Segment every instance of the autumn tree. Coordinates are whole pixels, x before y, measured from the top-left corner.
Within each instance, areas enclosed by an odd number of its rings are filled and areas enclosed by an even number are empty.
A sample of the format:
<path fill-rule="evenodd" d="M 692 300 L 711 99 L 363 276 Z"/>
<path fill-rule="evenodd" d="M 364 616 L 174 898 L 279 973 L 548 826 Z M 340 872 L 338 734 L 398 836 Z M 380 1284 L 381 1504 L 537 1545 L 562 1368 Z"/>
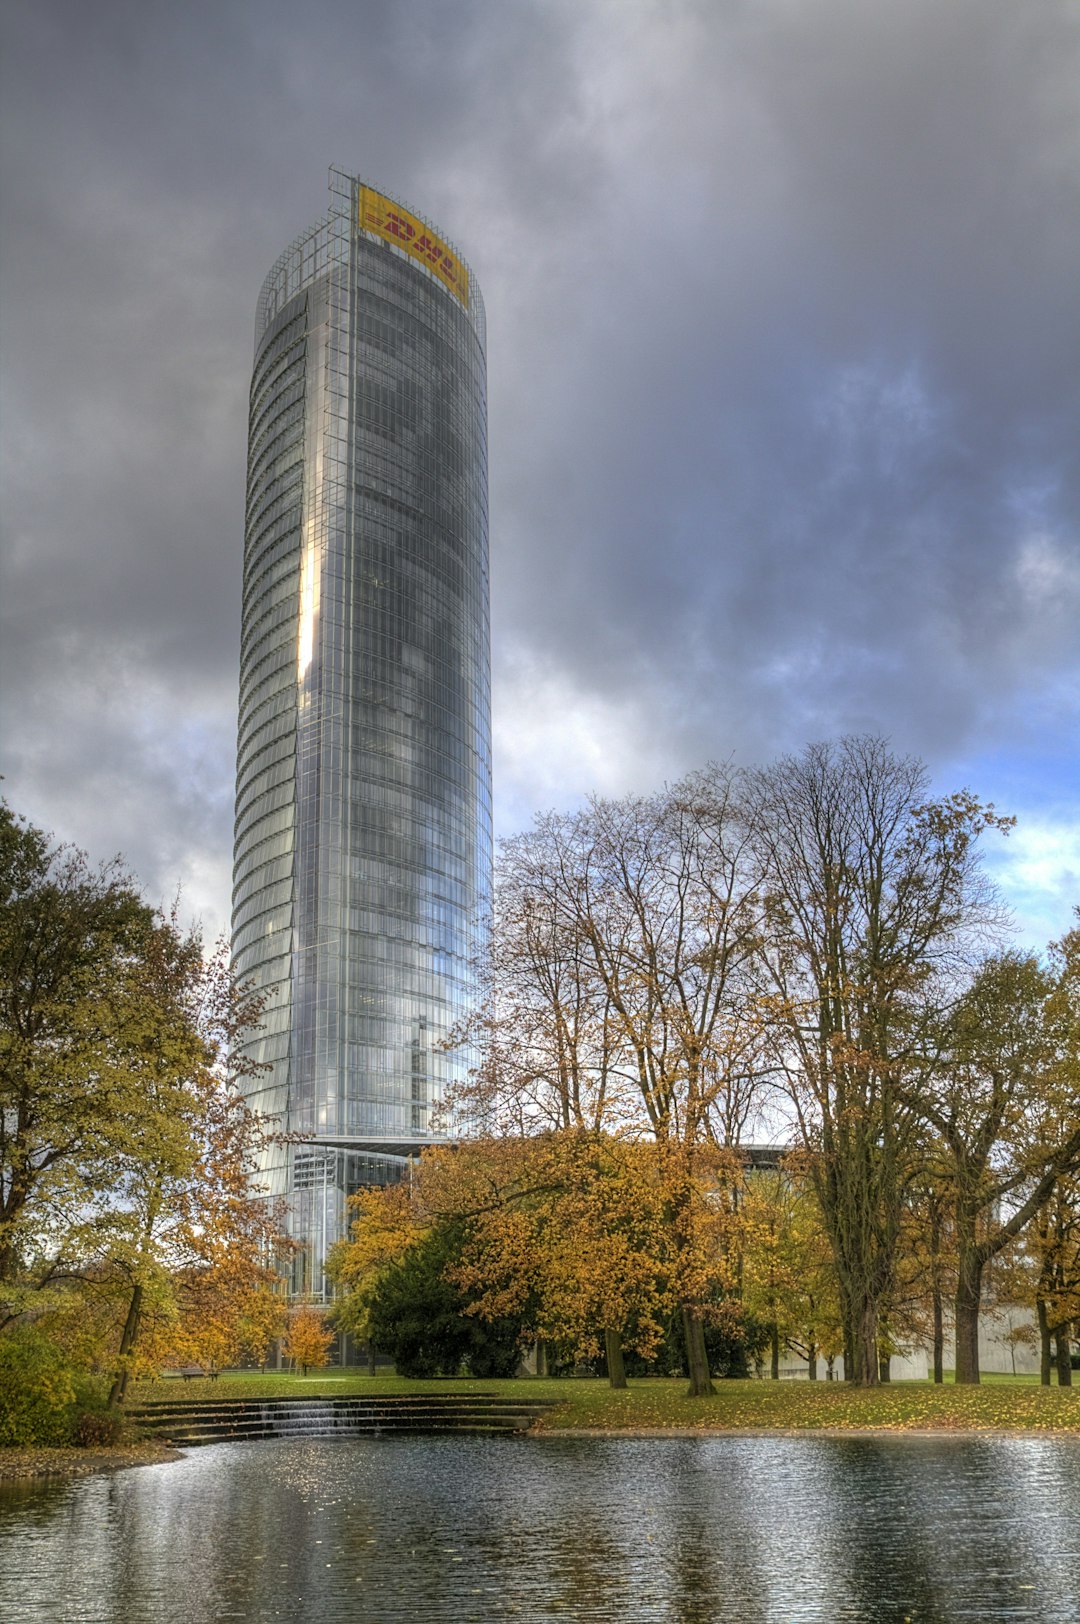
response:
<path fill-rule="evenodd" d="M 115 1154 L 131 1142 L 139 1108 L 137 1065 L 144 1037 L 137 993 L 142 968 L 153 949 L 155 919 L 118 863 L 94 869 L 81 851 L 59 846 L 0 804 L 0 1324 L 19 1315 L 42 1288 L 63 1277 L 72 1265 L 69 1231 L 81 1223 L 87 1202 L 103 1192 Z"/>
<path fill-rule="evenodd" d="M 760 1074 L 755 986 L 750 974 L 758 944 L 755 886 L 759 876 L 738 794 L 740 779 L 723 767 L 714 767 L 655 797 L 593 803 L 588 812 L 569 822 L 562 842 L 563 906 L 591 953 L 615 1012 L 639 1100 L 656 1140 L 690 1147 L 717 1139 L 716 1125 L 729 1098 L 750 1086 Z"/>
<path fill-rule="evenodd" d="M 224 945 L 206 962 L 198 933 L 182 934 L 173 921 L 161 921 L 140 973 L 143 1024 L 140 1051 L 128 1060 L 140 1099 L 129 1142 L 119 1145 L 109 1162 L 107 1190 L 85 1215 L 82 1241 L 96 1271 L 114 1279 L 125 1306 L 110 1403 L 122 1401 L 148 1308 L 169 1315 L 177 1293 L 201 1291 L 207 1304 L 231 1303 L 238 1314 L 246 1296 L 273 1281 L 275 1259 L 285 1245 L 278 1212 L 254 1183 L 259 1148 L 270 1129 L 249 1110 L 239 1089 L 238 1067 L 245 1065 L 238 1039 L 259 1019 L 261 1000 L 234 981 Z"/>
<path fill-rule="evenodd" d="M 199 1366 L 212 1373 L 245 1360 L 265 1366 L 271 1345 L 285 1335 L 289 1311 L 281 1276 L 271 1264 L 254 1263 L 242 1252 L 235 1257 L 231 1251 L 214 1264 L 195 1265 L 169 1273 L 163 1281 L 156 1305 L 144 1299 L 136 1369 L 155 1371 L 164 1366 Z"/>
<path fill-rule="evenodd" d="M 731 1139 L 745 1121 L 761 1064 L 760 1035 L 751 970 L 757 944 L 756 861 L 739 805 L 737 775 L 717 766 L 656 797 L 594 802 L 578 815 L 544 817 L 509 855 L 521 876 L 520 892 L 545 921 L 537 944 L 552 943 L 584 990 L 582 1005 L 592 1011 L 592 1032 L 602 1034 L 604 1095 L 612 1104 L 605 1126 L 648 1132 L 664 1150 L 671 1238 L 693 1255 L 698 1159 L 705 1148 Z M 692 1392 L 711 1392 L 702 1316 L 706 1305 L 691 1294 L 680 1303 Z M 688 1288 L 696 1273 L 690 1266 L 674 1271 Z"/>
<path fill-rule="evenodd" d="M 288 1324 L 288 1306 L 280 1281 L 264 1279 L 246 1290 L 234 1308 L 239 1357 L 265 1368 L 272 1346 L 283 1338 Z"/>
<path fill-rule="evenodd" d="M 383 1276 L 422 1240 L 430 1224 L 414 1197 L 413 1179 L 390 1185 L 359 1190 L 350 1200 L 352 1219 L 348 1236 L 331 1248 L 326 1265 L 327 1276 L 339 1293 L 334 1310 L 335 1323 L 359 1341 L 374 1344 L 372 1305 Z"/>
<path fill-rule="evenodd" d="M 747 1177 L 738 1208 L 741 1295 L 745 1309 L 770 1332 L 772 1378 L 778 1379 L 781 1352 L 785 1347 L 807 1362 L 809 1379 L 817 1380 L 819 1358 L 839 1353 L 839 1308 L 831 1248 L 804 1159 L 793 1155 L 780 1168 L 752 1171 Z"/>
<path fill-rule="evenodd" d="M 1036 1222 L 1041 1262 L 1037 1308 L 1040 1332 L 1042 1380 L 1048 1382 L 1048 1333 L 1055 1336 L 1059 1385 L 1071 1385 L 1072 1339 L 1080 1335 L 1080 1166 L 1073 1160 L 1058 1175 Z M 1059 1112 L 1058 1135 L 1065 1138 L 1072 1124 L 1080 1121 L 1080 923 L 1051 948 L 1050 963 L 1054 983 L 1046 1011 L 1059 1047 L 1055 1068 L 1055 1086 L 1049 1106 Z"/>
<path fill-rule="evenodd" d="M 681 1158 L 663 1144 L 569 1130 L 514 1138 L 477 1139 L 425 1152 L 408 1184 L 358 1195 L 352 1239 L 334 1251 L 329 1272 L 344 1292 L 338 1323 L 417 1364 L 412 1348 L 420 1358 L 476 1364 L 508 1336 L 557 1348 L 563 1358 L 592 1360 L 603 1353 L 612 1385 L 624 1385 L 623 1348 L 651 1359 L 664 1339 L 673 1309 L 688 1294 L 707 1305 L 705 1312 L 731 1329 L 733 1222 L 727 1191 L 733 1172 L 718 1149 L 703 1149 L 691 1205 L 686 1202 Z M 488 1326 L 483 1338 L 467 1331 Z"/>
<path fill-rule="evenodd" d="M 325 1314 L 313 1304 L 303 1303 L 296 1307 L 289 1316 L 283 1351 L 286 1357 L 306 1376 L 308 1369 L 324 1369 L 329 1361 L 329 1351 L 334 1339 L 334 1332 L 327 1323 Z"/>
<path fill-rule="evenodd" d="M 953 1056 L 957 1067 L 939 1104 L 943 1125 L 951 1126 L 956 1164 L 962 1168 L 958 1209 L 971 1208 L 965 1224 L 971 1297 L 979 1290 L 982 1270 L 994 1259 L 998 1294 L 1008 1305 L 1021 1304 L 1035 1310 L 1042 1382 L 1049 1384 L 1055 1353 L 1059 1383 L 1070 1385 L 1073 1326 L 1080 1321 L 1080 931 L 1075 929 L 1051 946 L 1045 965 L 1014 954 L 989 963 L 958 1010 Z"/>
<path fill-rule="evenodd" d="M 1072 1385 L 1071 1359 L 1072 1341 L 1080 1324 L 1080 1173 L 1058 1176 L 1036 1215 L 1032 1228 L 1030 1247 L 1035 1263 L 1033 1296 L 1036 1310 L 1040 1353 L 1040 1378 L 1043 1385 L 1050 1385 L 1052 1340 L 1056 1345 L 1056 1366 L 1059 1385 Z"/>
<path fill-rule="evenodd" d="M 1053 977 L 1032 958 L 1010 953 L 988 960 L 951 1014 L 946 1068 L 920 1100 L 921 1113 L 939 1135 L 951 1195 L 956 1254 L 956 1291 L 954 1301 L 956 1382 L 966 1384 L 979 1382 L 978 1329 L 985 1267 L 1044 1208 L 1059 1176 L 1080 1164 L 1080 1112 L 1070 1115 L 1057 1087 L 1062 1037 L 1052 1016 Z"/>
<path fill-rule="evenodd" d="M 533 1338 L 552 1344 L 574 1359 L 591 1359 L 603 1352 L 612 1386 L 624 1386 L 623 1345 L 648 1357 L 660 1342 L 674 1300 L 668 1199 L 655 1147 L 572 1130 L 496 1147 L 486 1141 L 462 1147 L 464 1154 L 433 1159 L 425 1179 L 425 1202 L 460 1214 L 465 1221 L 465 1240 L 453 1277 L 471 1300 L 470 1310 L 490 1320 L 507 1315 L 519 1318 Z"/>
<path fill-rule="evenodd" d="M 452 1206 L 439 1213 L 422 1196 L 425 1167 L 457 1151 L 427 1151 L 420 1169 L 403 1184 L 358 1192 L 352 1203 L 355 1216 L 349 1239 L 333 1248 L 326 1270 L 341 1292 L 333 1315 L 339 1327 L 393 1357 L 398 1373 L 410 1376 L 454 1374 L 465 1364 L 474 1375 L 514 1375 L 520 1356 L 521 1318 L 498 1312 L 480 1317 L 469 1313 L 471 1302 L 454 1276 L 466 1242 L 466 1223 Z"/>
<path fill-rule="evenodd" d="M 59 847 L 2 807 L 0 819 L 0 1323 L 31 1318 L 66 1344 L 83 1346 L 92 1328 L 100 1339 L 91 1362 L 113 1355 L 112 1403 L 119 1403 L 145 1327 L 198 1337 L 218 1363 L 235 1347 L 234 1316 L 276 1278 L 277 1214 L 252 1188 L 256 1149 L 267 1130 L 248 1110 L 239 1092 L 239 1038 L 260 1016 L 260 1001 L 234 983 L 224 945 L 206 963 L 200 938 L 145 905 L 118 864 L 94 870 L 81 852 Z"/>
<path fill-rule="evenodd" d="M 951 1183 L 939 1147 L 932 1142 L 926 1146 L 918 1173 L 909 1185 L 901 1227 L 898 1263 L 891 1308 L 911 1334 L 911 1340 L 920 1345 L 929 1344 L 931 1376 L 936 1385 L 944 1381 L 944 1363 L 946 1310 L 956 1291 L 954 1227 L 954 1201 Z"/>
<path fill-rule="evenodd" d="M 465 1223 L 460 1258 L 451 1275 L 470 1299 L 470 1312 L 489 1318 L 516 1316 L 530 1336 L 574 1359 L 592 1360 L 603 1353 L 612 1386 L 625 1385 L 623 1347 L 649 1361 L 663 1343 L 673 1311 L 688 1297 L 703 1304 L 703 1317 L 731 1328 L 734 1243 L 729 1187 L 736 1171 L 726 1153 L 706 1146 L 699 1155 L 695 1185 L 687 1198 L 682 1152 L 666 1144 L 570 1130 L 516 1141 L 478 1141 L 423 1159 L 420 1182 L 427 1210 L 455 1213 Z"/>
<path fill-rule="evenodd" d="M 978 838 L 1004 822 L 965 793 L 928 803 L 926 769 L 916 760 L 894 756 L 879 738 L 847 738 L 837 745 L 819 744 L 752 775 L 747 804 L 765 883 L 760 962 L 774 1037 L 774 1057 L 784 1074 L 802 1142 L 813 1153 L 810 1166 L 837 1267 L 848 1379 L 871 1386 L 879 1380 L 879 1319 L 893 1289 L 897 1250 L 908 1188 L 918 1166 L 923 1120 L 919 1106 L 939 1063 L 932 1027 L 938 999 L 930 993 L 937 980 L 959 968 L 977 930 L 994 924 L 994 906 L 977 866 Z"/>

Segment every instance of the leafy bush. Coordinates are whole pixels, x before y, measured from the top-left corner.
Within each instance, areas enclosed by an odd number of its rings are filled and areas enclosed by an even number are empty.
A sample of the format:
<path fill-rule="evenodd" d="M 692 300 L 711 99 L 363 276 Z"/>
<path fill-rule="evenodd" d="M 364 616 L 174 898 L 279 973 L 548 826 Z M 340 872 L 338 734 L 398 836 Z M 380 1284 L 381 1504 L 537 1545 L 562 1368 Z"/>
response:
<path fill-rule="evenodd" d="M 713 1320 L 705 1323 L 705 1341 L 711 1370 L 714 1375 L 726 1379 L 744 1379 L 750 1376 L 752 1360 L 766 1347 L 769 1328 L 752 1314 L 745 1312 L 737 1301 L 729 1299 L 718 1306 Z"/>
<path fill-rule="evenodd" d="M 86 1448 L 102 1448 L 113 1447 L 120 1442 L 123 1430 L 123 1419 L 116 1410 L 86 1410 L 77 1416 L 72 1429 L 72 1441 L 76 1446 Z"/>
<path fill-rule="evenodd" d="M 76 1391 L 74 1374 L 62 1352 L 32 1325 L 20 1323 L 0 1336 L 0 1446 L 55 1446 L 70 1442 Z"/>
<path fill-rule="evenodd" d="M 521 1350 L 519 1344 L 517 1322 L 504 1319 L 488 1322 L 469 1317 L 473 1328 L 473 1343 L 466 1355 L 466 1363 L 472 1376 L 482 1379 L 507 1379 L 515 1376 L 521 1364 Z"/>
<path fill-rule="evenodd" d="M 767 1343 L 769 1329 L 744 1310 L 736 1299 L 717 1299 L 711 1307 L 704 1329 L 706 1347 L 711 1375 L 724 1379 L 746 1379 L 751 1373 L 751 1362 Z M 628 1349 L 624 1349 L 624 1363 L 629 1376 L 685 1376 L 685 1349 L 680 1315 L 676 1314 L 670 1320 L 665 1338 L 652 1358 L 647 1360 Z M 606 1376 L 606 1364 L 602 1359 L 596 1362 L 597 1372 Z"/>

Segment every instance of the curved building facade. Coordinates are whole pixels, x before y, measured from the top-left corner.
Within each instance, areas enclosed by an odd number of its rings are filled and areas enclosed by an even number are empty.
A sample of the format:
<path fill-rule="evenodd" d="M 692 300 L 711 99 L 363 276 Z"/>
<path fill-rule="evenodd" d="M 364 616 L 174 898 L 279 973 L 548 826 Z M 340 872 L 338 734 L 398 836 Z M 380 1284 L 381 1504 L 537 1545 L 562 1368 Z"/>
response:
<path fill-rule="evenodd" d="M 289 246 L 270 272 L 259 295 L 250 406 L 233 895 L 233 968 L 266 997 L 263 1028 L 246 1053 L 259 1066 L 248 1082 L 249 1102 L 295 1140 L 268 1150 L 263 1182 L 288 1201 L 298 1252 L 293 1289 L 322 1295 L 325 1249 L 347 1230 L 347 1198 L 359 1186 L 396 1180 L 409 1155 L 447 1129 L 431 1115 L 464 1059 L 445 1050 L 446 1037 L 472 1000 L 478 937 L 490 892 L 491 830 L 485 323 L 481 292 L 460 254 L 428 221 L 360 180 L 332 169 L 328 216 Z"/>

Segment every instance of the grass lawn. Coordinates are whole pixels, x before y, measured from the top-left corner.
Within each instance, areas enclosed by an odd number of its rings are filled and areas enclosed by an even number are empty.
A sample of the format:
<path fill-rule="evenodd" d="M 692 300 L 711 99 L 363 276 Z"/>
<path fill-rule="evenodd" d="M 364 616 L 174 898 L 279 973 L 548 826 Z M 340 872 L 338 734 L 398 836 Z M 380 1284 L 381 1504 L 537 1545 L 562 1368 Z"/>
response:
<path fill-rule="evenodd" d="M 576 1429 L 733 1431 L 829 1429 L 848 1430 L 1016 1430 L 1080 1434 L 1080 1388 L 1042 1388 L 1028 1379 L 999 1378 L 977 1388 L 902 1381 L 864 1391 L 839 1383 L 795 1381 L 717 1381 L 715 1398 L 687 1399 L 685 1379 L 632 1379 L 626 1392 L 615 1392 L 599 1379 L 475 1381 L 462 1378 L 422 1381 L 350 1371 L 329 1371 L 304 1378 L 287 1373 L 224 1375 L 217 1380 L 141 1382 L 129 1389 L 130 1404 L 163 1399 L 210 1399 L 463 1391 L 496 1392 L 520 1398 L 554 1399 L 558 1406 L 543 1417 L 538 1430 Z"/>

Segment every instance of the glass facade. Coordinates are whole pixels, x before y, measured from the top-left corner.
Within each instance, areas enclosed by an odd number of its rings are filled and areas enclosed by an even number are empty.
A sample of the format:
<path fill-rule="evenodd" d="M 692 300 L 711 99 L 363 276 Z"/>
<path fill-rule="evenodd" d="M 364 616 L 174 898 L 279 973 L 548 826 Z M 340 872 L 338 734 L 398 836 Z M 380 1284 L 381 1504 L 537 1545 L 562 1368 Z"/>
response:
<path fill-rule="evenodd" d="M 375 196 L 359 180 L 332 169 L 328 217 L 292 244 L 272 269 L 259 296 L 250 407 L 233 898 L 233 967 L 267 999 L 263 1027 L 247 1053 L 263 1067 L 249 1084 L 249 1102 L 297 1140 L 269 1151 L 263 1179 L 288 1201 L 299 1251 L 293 1288 L 322 1296 L 325 1249 L 346 1231 L 348 1197 L 356 1187 L 399 1178 L 408 1156 L 445 1129 L 431 1112 L 466 1059 L 445 1049 L 445 1039 L 473 997 L 478 939 L 490 892 L 491 831 L 485 326 L 481 292 L 468 271 L 464 295 L 417 258 L 413 228 L 403 246 L 359 225 L 361 199 Z M 437 249 L 450 247 L 424 222 Z"/>

